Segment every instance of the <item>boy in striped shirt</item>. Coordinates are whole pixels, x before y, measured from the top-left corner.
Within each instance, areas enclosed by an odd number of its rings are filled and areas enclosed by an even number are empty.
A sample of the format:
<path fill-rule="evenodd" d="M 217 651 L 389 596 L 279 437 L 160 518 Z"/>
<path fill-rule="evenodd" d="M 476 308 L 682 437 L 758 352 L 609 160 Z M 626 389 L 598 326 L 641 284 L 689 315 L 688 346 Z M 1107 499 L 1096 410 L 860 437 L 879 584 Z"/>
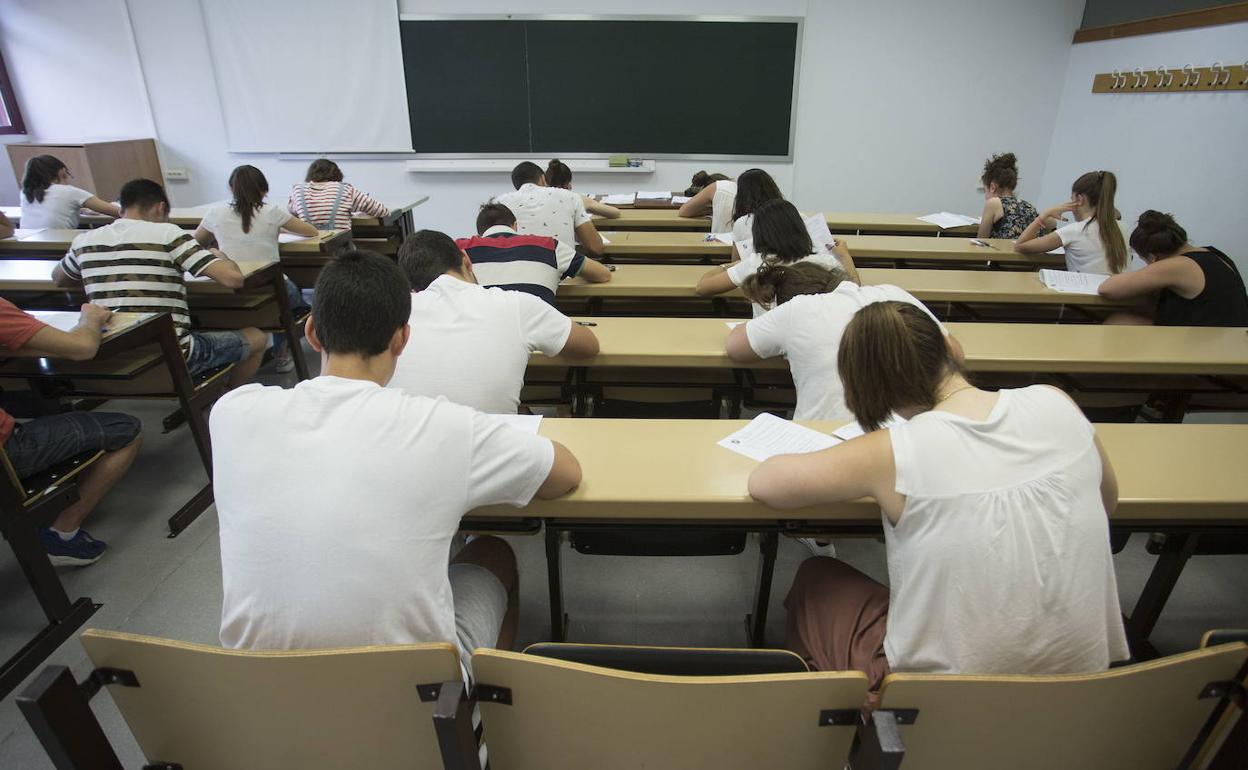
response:
<path fill-rule="evenodd" d="M 120 193 L 121 218 L 106 226 L 84 232 L 75 238 L 69 251 L 52 274 L 57 285 L 82 284 L 90 301 L 115 312 L 169 312 L 190 373 L 194 376 L 229 363 L 236 364 L 230 375 L 231 388 L 250 381 L 258 368 L 265 349 L 265 335 L 253 327 L 236 331 L 192 332 L 183 273 L 206 277 L 235 290 L 243 285 L 243 275 L 235 263 L 219 251 L 202 249 L 191 233 L 167 222 L 170 204 L 161 185 L 148 179 L 135 179 L 123 186 Z"/>

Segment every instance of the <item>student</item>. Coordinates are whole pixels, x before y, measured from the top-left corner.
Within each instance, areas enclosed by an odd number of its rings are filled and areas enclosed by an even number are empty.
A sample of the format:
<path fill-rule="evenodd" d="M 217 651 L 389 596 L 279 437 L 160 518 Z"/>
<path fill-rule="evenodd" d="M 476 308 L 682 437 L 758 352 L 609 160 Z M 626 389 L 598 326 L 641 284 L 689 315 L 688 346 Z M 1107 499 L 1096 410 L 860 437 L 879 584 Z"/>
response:
<path fill-rule="evenodd" d="M 387 207 L 372 197 L 344 181 L 343 173 L 335 162 L 322 158 L 310 163 L 304 182 L 294 185 L 288 200 L 288 210 L 300 219 L 322 230 L 351 230 L 352 213 L 357 212 L 374 217 L 385 217 L 389 213 Z"/>
<path fill-rule="evenodd" d="M 889 670 L 926 673 L 1043 675 L 1100 671 L 1128 655 L 1110 549 L 1107 516 L 1117 505 L 1117 486 L 1113 469 L 1087 419 L 1064 393 L 1043 384 L 991 392 L 970 386 L 940 327 L 925 312 L 908 303 L 882 302 L 862 308 L 847 326 L 837 359 L 848 406 L 869 434 L 816 453 L 779 456 L 760 464 L 749 478 L 749 494 L 773 508 L 790 509 L 872 497 L 882 510 L 890 580 L 888 589 L 835 559 L 815 558 L 802 563 L 786 601 L 789 646 L 819 670 L 858 669 L 868 673 L 874 690 Z M 909 420 L 889 428 L 880 427 L 893 412 Z"/>
<path fill-rule="evenodd" d="M 517 216 L 519 233 L 549 236 L 567 244 L 579 243 L 583 250 L 592 257 L 601 258 L 604 253 L 604 245 L 581 196 L 571 191 L 548 186 L 544 171 L 534 163 L 526 161 L 514 167 L 511 178 L 515 191 L 497 196 L 494 201 L 507 207 Z"/>
<path fill-rule="evenodd" d="M 242 287 L 244 277 L 236 264 L 218 250 L 204 250 L 189 232 L 167 222 L 169 203 L 163 187 L 147 178 L 128 181 L 120 192 L 121 218 L 110 224 L 79 234 L 72 242 L 70 250 L 53 271 L 53 280 L 62 287 L 83 284 L 89 299 L 116 312 L 169 312 L 190 373 L 195 376 L 226 364 L 235 364 L 229 379 L 232 388 L 247 382 L 255 375 L 265 348 L 265 336 L 255 327 L 236 331 L 192 332 L 183 273 L 207 277 L 233 290 Z M 112 272 L 115 264 L 127 264 L 127 272 Z"/>
<path fill-rule="evenodd" d="M 684 197 L 691 197 L 696 196 L 699 192 L 712 183 L 719 181 L 731 181 L 727 175 L 720 173 L 709 173 L 704 170 L 694 173 L 691 180 L 691 184 L 684 192 Z"/>
<path fill-rule="evenodd" d="M 275 205 L 264 202 L 269 190 L 268 181 L 259 169 L 249 164 L 234 168 L 229 179 L 232 201 L 215 204 L 208 209 L 195 233 L 195 239 L 205 246 L 215 239 L 217 246 L 233 260 L 275 262 L 280 260 L 279 235 L 283 231 L 306 237 L 315 237 L 318 233 L 316 228 Z M 285 335 L 273 335 L 276 372 L 288 373 L 294 370 L 294 362 Z M 302 293 L 287 277 L 285 283 L 292 308 L 303 307 Z"/>
<path fill-rule="evenodd" d="M 735 205 L 735 200 L 738 190 L 738 183 L 727 178 L 710 181 L 708 176 L 708 183 L 678 208 L 678 217 L 695 218 L 711 215 L 711 233 L 727 233 L 732 231 L 732 216 Z"/>
<path fill-rule="evenodd" d="M 10 221 L 3 212 L 0 212 L 0 239 L 10 238 L 15 233 L 15 228 L 11 220 Z"/>
<path fill-rule="evenodd" d="M 467 254 L 474 267 L 478 283 L 483 286 L 526 292 L 554 305 L 558 284 L 564 279 L 579 276 L 592 283 L 608 282 L 612 276 L 610 270 L 601 263 L 578 254 L 572 245 L 546 236 L 518 234 L 516 218 L 509 208 L 499 203 L 486 203 L 480 209 L 476 221 L 477 237 L 456 240 L 455 244 Z"/>
<path fill-rule="evenodd" d="M 525 372 L 532 352 L 581 360 L 595 356 L 600 348 L 592 330 L 576 324 L 549 304 L 527 293 L 480 286 L 470 256 L 445 234 L 424 229 L 405 240 L 399 251 L 399 263 L 411 284 L 410 313 L 411 338 L 399 359 L 390 385 L 413 395 L 439 397 L 488 413 L 517 414 Z"/>
<path fill-rule="evenodd" d="M 141 421 L 125 414 L 90 411 L 75 411 L 35 418 L 20 424 L 0 408 L 0 445 L 18 477 L 24 479 L 87 452 L 105 452 L 77 477 L 78 500 L 63 510 L 49 526 L 40 526 L 39 537 L 54 566 L 86 566 L 102 557 L 107 544 L 91 536 L 81 525 L 106 494 L 125 474 L 139 451 Z M 112 313 L 99 305 L 83 304 L 78 325 L 69 332 L 58 330 L 21 311 L 7 300 L 0 299 L 0 356 L 51 357 L 80 361 L 94 358 Z"/>
<path fill-rule="evenodd" d="M 87 191 L 70 185 L 72 175 L 63 161 L 51 155 L 39 155 L 31 158 L 27 161 L 22 182 L 21 209 L 21 226 L 25 229 L 77 229 L 79 225 L 79 212 L 82 207 L 113 218 L 120 216 L 120 209 L 112 203 L 107 202 Z"/>
<path fill-rule="evenodd" d="M 904 290 L 892 285 L 861 286 L 849 280 L 843 271 L 811 262 L 798 262 L 788 265 L 764 265 L 744 282 L 743 291 L 753 302 L 775 309 L 734 328 L 727 337 L 726 352 L 733 361 L 747 364 L 780 356 L 787 358 L 797 392 L 794 420 L 850 421 L 854 417 L 845 404 L 842 382 L 837 369 L 837 356 L 844 330 L 858 311 L 872 303 L 890 301 L 905 302 L 918 308 L 940 324 L 922 303 Z M 959 344 L 951 339 L 950 345 L 955 347 Z"/>
<path fill-rule="evenodd" d="M 771 175 L 761 169 L 754 168 L 743 172 L 737 179 L 737 190 L 734 200 L 731 217 L 732 221 L 731 229 L 734 244 L 751 238 L 754 213 L 761 205 L 771 200 L 783 200 L 784 197 Z"/>
<path fill-rule="evenodd" d="M 316 302 L 306 327 L 308 342 L 322 354 L 321 375 L 288 389 L 256 384 L 234 390 L 218 402 L 210 415 L 224 593 L 220 639 L 226 648 L 261 650 L 309 649 L 444 642 L 456 644 L 465 665 L 476 647 L 511 647 L 518 619 L 518 578 L 514 554 L 502 539 L 479 536 L 448 561 L 451 543 L 466 512 L 487 505 L 525 506 L 533 497 L 556 498 L 576 488 L 582 475 L 575 457 L 557 442 L 512 428 L 496 418 L 446 401 L 415 397 L 386 386 L 409 339 L 410 293 L 405 275 L 392 259 L 367 251 L 348 251 L 327 265 L 316 282 Z"/>
<path fill-rule="evenodd" d="M 572 171 L 568 166 L 557 159 L 552 159 L 548 164 L 545 174 L 547 185 L 553 188 L 572 190 Z M 598 201 L 588 196 L 581 196 L 587 212 L 594 216 L 612 219 L 621 217 L 620 209 Z"/>
<path fill-rule="evenodd" d="M 1141 270 L 1110 276 L 1098 288 L 1100 295 L 1112 300 L 1157 299 L 1152 316 L 1126 313 L 1115 314 L 1106 322 L 1123 323 L 1154 323 L 1160 326 L 1207 326 L 1248 327 L 1248 300 L 1243 279 L 1232 259 L 1213 246 L 1198 247 L 1189 243 L 1186 231 L 1168 214 L 1150 210 L 1143 213 L 1130 237 L 1131 249 L 1147 263 Z"/>
<path fill-rule="evenodd" d="M 1067 269 L 1071 271 L 1098 274 L 1115 274 L 1123 272 L 1128 268 L 1129 257 L 1114 205 L 1117 177 L 1110 171 L 1094 171 L 1083 174 L 1074 182 L 1070 201 L 1047 209 L 1026 227 L 1015 243 L 1015 251 L 1024 254 L 1042 254 L 1064 246 Z M 1040 232 L 1050 220 L 1060 220 L 1067 211 L 1074 213 L 1077 221 L 1060 225 L 1055 232 L 1040 236 Z"/>
<path fill-rule="evenodd" d="M 700 297 L 721 294 L 740 286 L 765 263 L 776 264 L 789 264 L 800 261 L 811 261 L 829 268 L 843 269 L 850 281 L 859 282 L 852 258 L 844 241 L 838 241 L 831 245 L 831 254 L 814 245 L 799 212 L 791 203 L 783 200 L 772 200 L 763 204 L 756 210 L 752 228 L 752 247 L 747 249 L 738 261 L 715 267 L 702 276 L 695 290 Z M 766 306 L 754 303 L 754 313 L 757 317 L 767 310 Z"/>
<path fill-rule="evenodd" d="M 1032 204 L 1014 195 L 1018 179 L 1017 158 L 1012 152 L 992 156 L 984 165 L 981 180 L 984 190 L 985 202 L 977 235 L 980 238 L 1000 238 L 1017 239 L 1031 222 L 1039 215 Z"/>

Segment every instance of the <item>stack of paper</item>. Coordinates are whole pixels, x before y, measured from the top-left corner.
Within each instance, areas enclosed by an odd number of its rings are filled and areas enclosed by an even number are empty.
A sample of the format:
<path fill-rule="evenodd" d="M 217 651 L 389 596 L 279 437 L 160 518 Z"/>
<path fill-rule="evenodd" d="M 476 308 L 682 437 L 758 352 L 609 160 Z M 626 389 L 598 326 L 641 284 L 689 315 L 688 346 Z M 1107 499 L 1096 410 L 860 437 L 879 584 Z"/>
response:
<path fill-rule="evenodd" d="M 806 453 L 823 450 L 841 443 L 840 439 L 804 427 L 764 412 L 751 421 L 748 425 L 718 442 L 718 445 L 761 462 L 776 455 Z"/>
<path fill-rule="evenodd" d="M 671 198 L 672 196 L 670 191 L 639 191 L 635 194 L 637 199 L 646 200 L 666 200 Z"/>
<path fill-rule="evenodd" d="M 980 218 L 967 216 L 948 212 L 940 212 L 934 214 L 918 217 L 919 220 L 924 221 L 944 229 L 980 224 Z"/>
<path fill-rule="evenodd" d="M 632 205 L 635 201 L 635 196 L 632 192 L 625 194 L 612 194 L 603 196 L 601 202 L 608 205 Z"/>
<path fill-rule="evenodd" d="M 804 223 L 816 251 L 830 251 L 834 245 L 835 240 L 828 227 L 825 215 L 821 213 L 817 213 L 805 218 Z"/>
<path fill-rule="evenodd" d="M 1082 273 L 1061 270 L 1041 269 L 1039 273 L 1039 279 L 1047 287 L 1058 292 L 1092 295 L 1098 294 L 1098 288 L 1109 276 L 1100 274 Z"/>

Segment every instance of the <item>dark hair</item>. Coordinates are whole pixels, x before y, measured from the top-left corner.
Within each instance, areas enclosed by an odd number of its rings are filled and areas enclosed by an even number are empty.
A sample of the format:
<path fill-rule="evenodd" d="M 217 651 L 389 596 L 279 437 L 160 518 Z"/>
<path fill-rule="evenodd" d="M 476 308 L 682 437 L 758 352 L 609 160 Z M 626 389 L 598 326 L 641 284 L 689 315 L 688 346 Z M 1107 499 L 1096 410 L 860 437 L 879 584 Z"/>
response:
<path fill-rule="evenodd" d="M 524 161 L 515 166 L 511 174 L 511 180 L 514 188 L 518 190 L 526 183 L 537 183 L 543 177 L 543 171 L 539 165 L 529 161 Z"/>
<path fill-rule="evenodd" d="M 1130 237 L 1130 247 L 1140 256 L 1151 260 L 1160 257 L 1167 257 L 1176 254 L 1188 241 L 1187 233 L 1175 220 L 1171 214 L 1148 209 L 1140 216 L 1137 224 Z"/>
<path fill-rule="evenodd" d="M 489 228 L 498 225 L 513 227 L 518 222 L 515 214 L 506 205 L 496 202 L 487 202 L 480 207 L 476 220 L 476 229 L 478 234 L 484 233 Z"/>
<path fill-rule="evenodd" d="M 1117 225 L 1114 198 L 1116 190 L 1116 176 L 1110 171 L 1092 171 L 1082 175 L 1072 184 L 1072 193 L 1085 195 L 1095 211 L 1084 226 L 1085 230 L 1095 219 L 1099 224 L 1100 239 L 1111 274 L 1121 273 L 1127 267 L 1128 255 L 1126 246 L 1121 230 Z"/>
<path fill-rule="evenodd" d="M 800 261 L 790 264 L 763 263 L 754 274 L 747 277 L 740 288 L 750 301 L 765 307 L 772 307 L 782 304 L 799 295 L 830 293 L 849 276 L 842 270 L 830 269 L 811 261 Z"/>
<path fill-rule="evenodd" d="M 693 174 L 690 187 L 686 189 L 684 194 L 687 196 L 693 196 L 709 185 L 717 181 L 730 181 L 729 177 L 721 173 L 712 173 L 702 170 Z"/>
<path fill-rule="evenodd" d="M 269 190 L 268 181 L 259 169 L 250 165 L 242 165 L 234 169 L 229 178 L 229 187 L 234 197 L 232 208 L 242 219 L 242 232 L 249 233 L 253 217 L 262 205 L 265 196 Z"/>
<path fill-rule="evenodd" d="M 734 221 L 744 216 L 754 213 L 760 205 L 770 200 L 783 199 L 783 195 L 771 175 L 762 169 L 753 168 L 744 172 L 737 178 L 737 188 L 732 215 Z"/>
<path fill-rule="evenodd" d="M 985 188 L 995 183 L 998 188 L 1012 190 L 1016 187 L 1018 180 L 1018 173 L 1016 156 L 1012 153 L 996 154 L 985 162 L 981 178 Z"/>
<path fill-rule="evenodd" d="M 410 288 L 402 270 L 389 258 L 371 251 L 351 249 L 341 253 L 323 268 L 316 282 L 313 315 L 316 334 L 325 352 L 332 354 L 356 354 L 370 357 L 379 355 L 387 349 L 396 330 L 407 324 L 411 313 Z"/>
<path fill-rule="evenodd" d="M 898 409 L 913 407 L 930 409 L 936 405 L 939 386 L 950 372 L 961 372 L 961 366 L 951 356 L 942 330 L 936 322 L 918 307 L 905 302 L 890 301 L 869 304 L 857 311 L 845 329 L 838 353 L 838 372 L 844 387 L 846 405 L 866 431 L 875 431 Z"/>
<path fill-rule="evenodd" d="M 813 254 L 813 244 L 800 213 L 791 203 L 782 199 L 773 199 L 762 204 L 755 210 L 752 228 L 753 246 L 756 253 L 768 260 L 780 263 L 791 263 Z"/>
<path fill-rule="evenodd" d="M 140 178 L 128 181 L 121 188 L 118 201 L 121 210 L 134 209 L 146 211 L 157 205 L 162 203 L 168 206 L 169 200 L 163 187 L 158 183 L 149 179 Z"/>
<path fill-rule="evenodd" d="M 547 186 L 567 189 L 571 189 L 572 178 L 573 178 L 571 169 L 565 164 L 557 159 L 553 159 L 549 162 L 545 173 Z"/>
<path fill-rule="evenodd" d="M 28 202 L 42 202 L 48 187 L 55 183 L 61 171 L 67 168 L 66 164 L 58 158 L 50 155 L 39 155 L 30 158 L 26 163 L 22 183 L 23 192 Z"/>
<path fill-rule="evenodd" d="M 460 270 L 464 254 L 454 240 L 444 233 L 432 230 L 421 230 L 404 240 L 398 251 L 398 263 L 408 280 L 412 289 L 416 291 L 423 291 L 440 276 L 451 270 Z"/>
<path fill-rule="evenodd" d="M 337 164 L 329 159 L 320 158 L 313 161 L 308 168 L 305 178 L 305 182 L 342 182 L 344 178 L 341 170 Z"/>

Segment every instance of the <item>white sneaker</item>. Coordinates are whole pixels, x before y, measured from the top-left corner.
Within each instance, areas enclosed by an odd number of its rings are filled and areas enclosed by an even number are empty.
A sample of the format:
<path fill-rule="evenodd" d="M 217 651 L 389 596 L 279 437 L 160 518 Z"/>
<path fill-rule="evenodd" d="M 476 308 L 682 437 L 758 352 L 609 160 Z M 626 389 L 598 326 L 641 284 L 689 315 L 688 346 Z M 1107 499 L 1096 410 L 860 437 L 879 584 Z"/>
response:
<path fill-rule="evenodd" d="M 834 545 L 830 540 L 822 543 L 813 538 L 796 538 L 800 543 L 809 550 L 813 556 L 836 557 L 836 550 Z"/>
<path fill-rule="evenodd" d="M 288 350 L 283 354 L 274 358 L 276 372 L 282 374 L 292 373 L 295 369 L 295 364 L 292 353 Z"/>

